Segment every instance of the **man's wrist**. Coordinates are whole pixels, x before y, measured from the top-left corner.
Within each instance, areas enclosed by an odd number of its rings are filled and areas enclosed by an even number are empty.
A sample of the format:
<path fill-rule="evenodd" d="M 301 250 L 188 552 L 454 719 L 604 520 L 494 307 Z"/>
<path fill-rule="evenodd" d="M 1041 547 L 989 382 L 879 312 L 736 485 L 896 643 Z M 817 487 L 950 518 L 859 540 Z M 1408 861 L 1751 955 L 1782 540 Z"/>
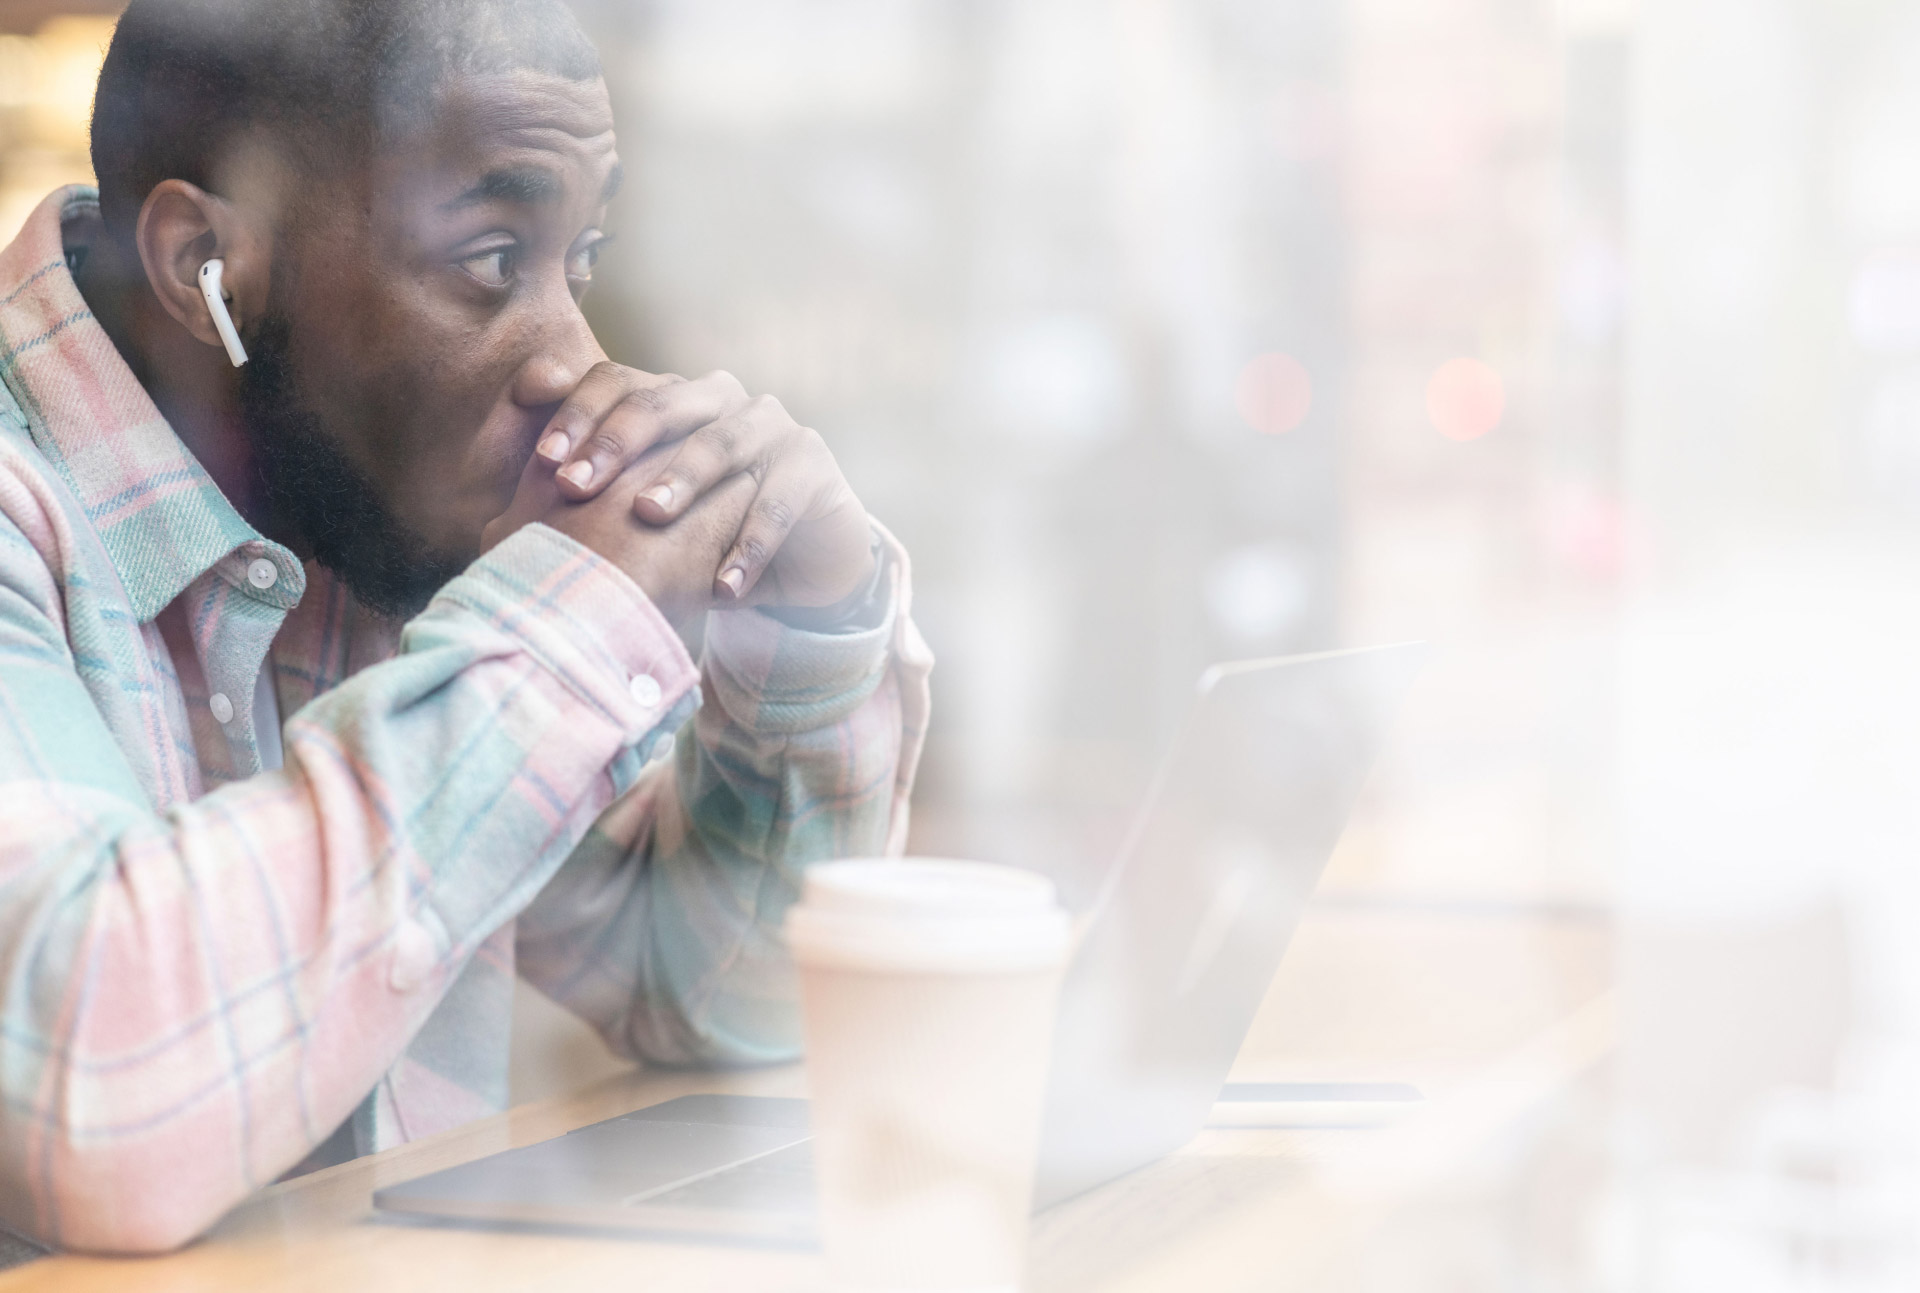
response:
<path fill-rule="evenodd" d="M 877 533 L 871 533 L 869 551 L 872 569 L 867 579 L 844 598 L 832 604 L 818 607 L 769 605 L 758 608 L 762 613 L 791 628 L 818 633 L 839 633 L 864 631 L 876 628 L 885 617 L 891 599 L 887 596 L 890 554 Z"/>

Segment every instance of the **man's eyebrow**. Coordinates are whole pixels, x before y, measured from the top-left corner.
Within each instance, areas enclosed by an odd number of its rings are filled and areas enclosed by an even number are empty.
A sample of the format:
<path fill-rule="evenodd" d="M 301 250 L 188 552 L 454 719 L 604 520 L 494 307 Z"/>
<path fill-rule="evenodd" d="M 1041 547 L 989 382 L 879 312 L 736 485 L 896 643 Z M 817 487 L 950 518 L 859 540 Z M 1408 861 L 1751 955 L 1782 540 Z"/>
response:
<path fill-rule="evenodd" d="M 443 210 L 453 210 L 497 200 L 530 205 L 551 201 L 559 197 L 562 191 L 561 182 L 547 171 L 534 168 L 515 168 L 491 171 L 463 193 L 443 205 Z"/>

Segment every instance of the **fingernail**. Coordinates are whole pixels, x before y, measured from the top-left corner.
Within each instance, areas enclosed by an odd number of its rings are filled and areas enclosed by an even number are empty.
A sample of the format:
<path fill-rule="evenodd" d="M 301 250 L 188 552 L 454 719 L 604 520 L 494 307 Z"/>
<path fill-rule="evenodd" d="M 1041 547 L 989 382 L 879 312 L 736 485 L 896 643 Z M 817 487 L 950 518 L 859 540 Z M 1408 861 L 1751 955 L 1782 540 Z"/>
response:
<path fill-rule="evenodd" d="M 734 598 L 740 596 L 744 583 L 744 573 L 738 566 L 730 567 L 719 576 L 718 582 L 727 588 Z"/>
<path fill-rule="evenodd" d="M 583 460 L 576 460 L 561 468 L 556 474 L 578 487 L 584 488 L 592 478 L 593 469 L 591 464 Z"/>
<path fill-rule="evenodd" d="M 556 463 L 564 459 L 570 444 L 569 438 L 564 432 L 554 431 L 542 438 L 537 445 L 537 452 L 541 457 Z"/>
<path fill-rule="evenodd" d="M 658 484 L 644 491 L 641 496 L 654 504 L 662 510 L 668 509 L 671 505 L 673 498 L 672 488 L 664 484 Z"/>

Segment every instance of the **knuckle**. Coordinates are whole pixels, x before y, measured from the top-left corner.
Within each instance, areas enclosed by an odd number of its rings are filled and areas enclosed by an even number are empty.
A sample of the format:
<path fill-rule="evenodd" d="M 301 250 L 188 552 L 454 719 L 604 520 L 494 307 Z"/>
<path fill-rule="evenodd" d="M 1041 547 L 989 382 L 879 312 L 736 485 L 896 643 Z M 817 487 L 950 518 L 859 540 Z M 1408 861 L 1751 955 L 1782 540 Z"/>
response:
<path fill-rule="evenodd" d="M 744 394 L 744 385 L 732 374 L 725 370 L 715 369 L 705 375 L 702 381 L 723 391 L 734 394 Z"/>
<path fill-rule="evenodd" d="M 665 386 L 647 386 L 637 388 L 627 395 L 626 403 L 645 416 L 657 417 L 665 413 L 671 405 L 671 397 L 666 393 L 669 388 Z"/>
<path fill-rule="evenodd" d="M 762 394 L 750 400 L 749 409 L 755 416 L 772 420 L 786 419 L 786 410 L 778 398 L 770 394 Z"/>
<path fill-rule="evenodd" d="M 614 430 L 602 426 L 586 438 L 582 447 L 587 456 L 598 458 L 610 457 L 620 454 L 624 448 L 623 438 Z"/>
<path fill-rule="evenodd" d="M 769 548 L 767 543 L 757 535 L 750 534 L 742 537 L 737 548 L 738 556 L 748 565 L 756 568 L 766 563 L 769 555 Z"/>
<path fill-rule="evenodd" d="M 703 474 L 698 467 L 684 458 L 677 459 L 663 470 L 658 478 L 659 482 L 667 485 L 674 493 L 676 503 L 684 503 L 689 495 L 698 492 L 703 479 Z"/>
<path fill-rule="evenodd" d="M 777 533 L 783 534 L 792 528 L 796 520 L 795 509 L 783 498 L 775 496 L 760 498 L 753 507 L 754 516 Z"/>
<path fill-rule="evenodd" d="M 825 437 L 811 428 L 806 428 L 802 436 L 797 451 L 819 470 L 826 473 L 837 475 L 839 471 L 837 460 Z"/>
<path fill-rule="evenodd" d="M 722 458 L 730 458 L 739 440 L 739 429 L 729 418 L 706 424 L 695 433 L 693 438 Z"/>

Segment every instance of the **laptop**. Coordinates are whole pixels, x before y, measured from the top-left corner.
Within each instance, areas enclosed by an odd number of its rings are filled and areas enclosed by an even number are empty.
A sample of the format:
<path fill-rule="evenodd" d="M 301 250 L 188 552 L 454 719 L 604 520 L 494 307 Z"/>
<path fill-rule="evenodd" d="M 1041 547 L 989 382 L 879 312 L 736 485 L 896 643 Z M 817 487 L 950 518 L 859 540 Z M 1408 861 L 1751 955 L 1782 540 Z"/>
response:
<path fill-rule="evenodd" d="M 1036 1178 L 1035 1210 L 1042 1210 L 1158 1159 L 1185 1144 L 1205 1123 L 1382 742 L 1391 717 L 1427 650 L 1417 643 L 1216 665 L 1202 675 L 1193 705 L 1091 907 L 1076 922 L 1077 941 L 1059 1005 Z M 564 1227 L 807 1244 L 815 1241 L 814 1189 L 805 1100 L 699 1094 L 686 1096 L 378 1191 L 374 1206 L 389 1217 L 512 1226 Z"/>

